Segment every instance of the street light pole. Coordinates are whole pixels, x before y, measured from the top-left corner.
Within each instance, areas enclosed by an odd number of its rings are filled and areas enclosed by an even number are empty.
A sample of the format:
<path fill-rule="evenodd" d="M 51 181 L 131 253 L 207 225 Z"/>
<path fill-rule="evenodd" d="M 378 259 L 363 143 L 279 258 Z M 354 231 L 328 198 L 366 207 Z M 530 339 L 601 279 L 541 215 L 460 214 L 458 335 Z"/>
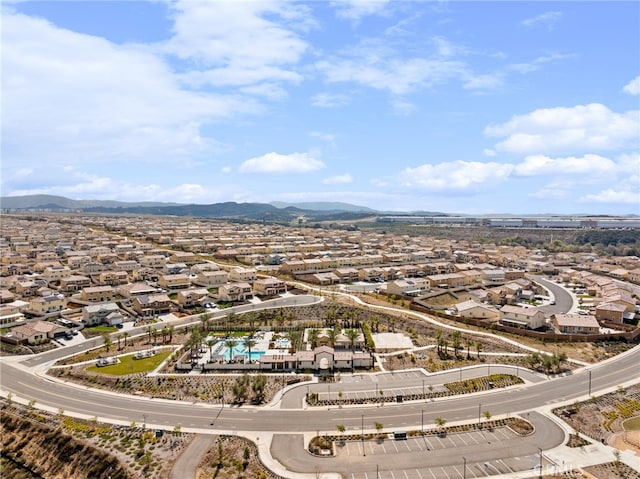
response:
<path fill-rule="evenodd" d="M 362 442 L 363 456 L 367 456 L 366 455 L 364 440 L 364 414 L 362 414 L 361 417 L 361 438 Z"/>
<path fill-rule="evenodd" d="M 466 479 L 466 457 L 463 457 L 464 464 L 463 465 L 463 479 Z"/>
<path fill-rule="evenodd" d="M 478 407 L 478 424 L 482 423 L 481 422 L 481 402 Z"/>
<path fill-rule="evenodd" d="M 540 479 L 542 478 L 543 462 L 542 448 L 538 447 L 539 454 L 540 458 L 540 466 L 539 477 Z"/>
<path fill-rule="evenodd" d="M 421 434 L 424 435 L 424 410 L 421 410 Z"/>
<path fill-rule="evenodd" d="M 591 384 L 592 374 L 591 370 L 588 370 L 589 377 L 588 392 L 589 398 L 591 395 Z"/>

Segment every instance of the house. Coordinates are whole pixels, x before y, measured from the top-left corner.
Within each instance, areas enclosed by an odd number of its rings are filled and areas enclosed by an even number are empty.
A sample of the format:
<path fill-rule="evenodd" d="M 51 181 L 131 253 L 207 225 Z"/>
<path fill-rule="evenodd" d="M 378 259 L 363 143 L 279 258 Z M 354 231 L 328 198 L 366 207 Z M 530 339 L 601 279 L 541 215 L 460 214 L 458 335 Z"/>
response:
<path fill-rule="evenodd" d="M 66 292 L 74 292 L 82 290 L 82 289 L 90 286 L 91 282 L 90 278 L 85 276 L 72 274 L 60 280 L 60 290 Z"/>
<path fill-rule="evenodd" d="M 466 282 L 466 278 L 463 274 L 457 273 L 446 273 L 444 274 L 439 274 L 427 276 L 428 281 L 429 280 L 431 288 L 452 288 L 461 287 L 465 286 Z"/>
<path fill-rule="evenodd" d="M 106 285 L 104 286 L 99 286 L 87 287 L 82 290 L 81 294 L 81 298 L 83 301 L 96 302 L 103 302 L 112 301 L 116 296 L 115 290 L 112 286 Z"/>
<path fill-rule="evenodd" d="M 531 329 L 538 329 L 545 326 L 545 316 L 542 311 L 535 307 L 522 307 L 509 305 L 505 305 L 500 310 L 501 318 L 499 323 L 512 327 Z"/>
<path fill-rule="evenodd" d="M 178 274 L 169 274 L 161 275 L 158 281 L 158 285 L 168 290 L 173 290 L 186 289 L 190 287 L 190 282 L 189 277 L 185 274 L 180 273 Z"/>
<path fill-rule="evenodd" d="M 207 288 L 198 288 L 196 289 L 182 290 L 177 293 L 177 301 L 179 305 L 184 308 L 188 308 L 201 305 L 209 299 L 208 292 Z"/>
<path fill-rule="evenodd" d="M 61 311 L 66 308 L 66 298 L 61 294 L 53 294 L 49 295 L 36 297 L 29 301 L 29 311 L 37 315 L 44 315 Z"/>
<path fill-rule="evenodd" d="M 117 293 L 126 298 L 132 298 L 138 296 L 145 296 L 153 294 L 157 292 L 157 288 L 147 285 L 149 284 L 139 282 L 122 285 L 116 288 Z"/>
<path fill-rule="evenodd" d="M 219 287 L 217 295 L 218 300 L 230 302 L 246 301 L 252 297 L 252 288 L 250 284 L 246 282 L 235 282 L 233 283 L 226 283 Z"/>
<path fill-rule="evenodd" d="M 206 271 L 200 272 L 197 276 L 194 281 L 195 284 L 209 288 L 215 288 L 219 287 L 223 285 L 229 281 L 229 273 L 225 271 L 220 270 L 218 271 Z"/>
<path fill-rule="evenodd" d="M 566 334 L 597 334 L 599 331 L 599 325 L 595 317 L 590 315 L 564 314 L 555 314 L 551 316 L 551 322 L 556 332 Z"/>
<path fill-rule="evenodd" d="M 328 272 L 326 273 L 316 273 L 305 277 L 305 281 L 309 281 L 309 282 L 323 286 L 329 285 L 336 284 L 340 282 L 340 278 L 336 274 L 332 272 Z"/>
<path fill-rule="evenodd" d="M 387 283 L 386 287 L 386 291 L 388 295 L 409 296 L 418 296 L 428 291 L 429 291 L 429 281 L 425 279 L 411 278 L 413 279 L 394 280 Z"/>
<path fill-rule="evenodd" d="M 455 305 L 458 316 L 465 318 L 485 319 L 493 322 L 498 322 L 501 317 L 500 312 L 494 308 L 477 302 L 473 300 L 468 300 Z"/>
<path fill-rule="evenodd" d="M 287 291 L 285 282 L 276 278 L 270 277 L 259 279 L 253 282 L 253 291 L 256 296 L 272 296 L 280 294 L 284 294 Z"/>
<path fill-rule="evenodd" d="M 66 328 L 48 321 L 35 321 L 23 325 L 17 326 L 11 330 L 11 333 L 19 340 L 31 345 L 36 345 L 48 342 L 51 339 L 60 334 L 65 332 Z"/>
<path fill-rule="evenodd" d="M 598 321 L 606 321 L 619 323 L 623 323 L 626 310 L 625 306 L 622 304 L 606 302 L 603 302 L 595 307 L 595 316 Z"/>
<path fill-rule="evenodd" d="M 238 267 L 232 269 L 229 273 L 229 280 L 232 281 L 245 282 L 250 283 L 256 280 L 258 277 L 254 268 L 244 268 Z"/>
<path fill-rule="evenodd" d="M 120 324 L 122 324 L 125 318 L 117 304 L 113 302 L 106 303 L 86 306 L 82 308 L 82 322 L 88 326 L 93 326 L 103 324 L 114 326 Z"/>
<path fill-rule="evenodd" d="M 100 285 L 110 285 L 114 286 L 128 283 L 128 275 L 126 271 L 103 271 L 99 273 L 96 283 Z"/>
<path fill-rule="evenodd" d="M 151 317 L 170 312 L 172 303 L 167 294 L 163 293 L 159 293 L 146 296 L 135 297 L 132 302 L 133 309 L 139 315 L 143 317 Z"/>

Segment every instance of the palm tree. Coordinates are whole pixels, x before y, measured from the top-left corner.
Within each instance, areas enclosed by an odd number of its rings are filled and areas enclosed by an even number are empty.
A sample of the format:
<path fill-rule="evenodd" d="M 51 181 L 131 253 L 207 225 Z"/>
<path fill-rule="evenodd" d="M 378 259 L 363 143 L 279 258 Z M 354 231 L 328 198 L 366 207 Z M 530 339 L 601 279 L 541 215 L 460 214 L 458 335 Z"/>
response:
<path fill-rule="evenodd" d="M 328 332 L 328 337 L 331 347 L 335 347 L 336 337 L 337 339 L 338 333 L 338 332 L 336 328 L 330 328 Z"/>
<path fill-rule="evenodd" d="M 122 333 L 124 340 L 124 346 L 126 349 L 127 345 L 127 338 L 129 337 L 129 333 L 126 331 Z"/>
<path fill-rule="evenodd" d="M 252 336 L 248 336 L 244 338 L 243 343 L 244 346 L 248 353 L 248 357 L 250 363 L 251 360 L 251 351 L 252 347 L 256 345 L 256 340 L 254 340 Z"/>
<path fill-rule="evenodd" d="M 435 337 L 437 345 L 437 352 L 438 356 L 440 355 L 441 351 L 442 340 L 443 338 L 442 332 L 439 328 L 437 331 L 436 329 Z"/>
<path fill-rule="evenodd" d="M 457 330 L 453 332 L 452 337 L 452 345 L 454 349 L 454 353 L 457 360 L 458 358 L 458 352 L 461 347 L 462 340 L 460 331 Z"/>
<path fill-rule="evenodd" d="M 169 343 L 171 343 L 173 338 L 174 327 L 173 325 L 169 325 L 168 327 Z"/>
<path fill-rule="evenodd" d="M 146 329 L 146 331 L 148 335 L 148 343 L 151 343 L 152 332 L 153 330 L 152 326 L 148 326 Z"/>
<path fill-rule="evenodd" d="M 200 315 L 200 320 L 202 324 L 202 331 L 205 332 L 209 330 L 209 322 L 211 318 L 211 316 L 207 313 Z"/>
<path fill-rule="evenodd" d="M 213 347 L 217 342 L 218 341 L 214 338 L 208 338 L 206 342 L 207 346 L 208 346 L 209 350 L 210 359 L 212 359 L 212 351 Z"/>
<path fill-rule="evenodd" d="M 355 341 L 358 337 L 359 335 L 359 331 L 355 329 L 349 329 L 345 331 L 345 335 L 346 335 L 350 342 L 352 352 L 354 352 L 355 346 Z"/>
<path fill-rule="evenodd" d="M 465 341 L 465 345 L 467 349 L 467 360 L 469 360 L 471 359 L 470 352 L 470 347 L 473 345 L 473 341 L 471 339 L 467 338 Z"/>
<path fill-rule="evenodd" d="M 225 342 L 225 346 L 228 348 L 229 352 L 229 360 L 232 360 L 233 350 L 237 345 L 237 341 L 236 340 L 232 338 L 228 338 Z"/>
<path fill-rule="evenodd" d="M 117 340 L 117 349 L 120 350 L 121 348 L 121 340 L 123 336 L 122 334 L 118 334 L 116 338 Z"/>
<path fill-rule="evenodd" d="M 112 341 L 109 335 L 104 335 L 104 346 L 107 353 L 108 353 L 112 344 Z"/>
<path fill-rule="evenodd" d="M 476 342 L 475 346 L 477 353 L 477 358 L 480 359 L 480 352 L 481 352 L 483 348 L 483 344 L 480 342 Z"/>
<path fill-rule="evenodd" d="M 316 347 L 318 339 L 319 333 L 318 329 L 312 328 L 308 330 L 307 335 L 307 340 L 311 345 L 312 349 Z"/>

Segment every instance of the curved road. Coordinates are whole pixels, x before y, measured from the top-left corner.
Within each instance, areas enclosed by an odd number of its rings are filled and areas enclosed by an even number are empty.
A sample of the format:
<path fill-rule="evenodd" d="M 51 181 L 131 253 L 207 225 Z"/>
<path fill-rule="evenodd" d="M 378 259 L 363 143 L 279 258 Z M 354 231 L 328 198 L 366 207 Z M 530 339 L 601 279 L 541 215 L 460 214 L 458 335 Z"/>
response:
<path fill-rule="evenodd" d="M 238 408 L 217 405 L 160 400 L 110 393 L 54 380 L 45 375 L 33 375 L 34 368 L 43 370 L 60 356 L 101 343 L 100 337 L 80 345 L 28 358 L 4 358 L 0 364 L 1 383 L 3 394 L 11 393 L 26 400 L 34 400 L 38 406 L 45 406 L 58 410 L 116 421 L 126 424 L 145 420 L 147 424 L 171 429 L 179 424 L 183 430 L 193 428 L 232 434 L 258 432 L 284 434 L 323 431 L 334 434 L 339 423 L 345 425 L 347 431 L 358 433 L 365 424 L 369 430 L 373 430 L 374 422 L 382 422 L 387 429 L 402 429 L 419 426 L 424 419 L 424 426 L 433 425 L 436 417 L 444 417 L 448 422 L 477 420 L 480 409 L 490 411 L 493 417 L 527 411 L 544 405 L 586 397 L 598 391 L 640 381 L 640 346 L 609 360 L 566 376 L 510 389 L 493 391 L 479 395 L 469 395 L 422 403 L 387 404 L 382 407 L 355 407 L 326 409 L 287 409 L 242 407 Z M 286 299 L 289 305 L 301 305 L 318 299 L 310 295 Z M 415 387 L 423 386 L 422 379 L 415 379 Z M 545 442 L 545 447 L 553 447 L 552 442 Z M 303 385 L 297 391 L 307 391 Z"/>

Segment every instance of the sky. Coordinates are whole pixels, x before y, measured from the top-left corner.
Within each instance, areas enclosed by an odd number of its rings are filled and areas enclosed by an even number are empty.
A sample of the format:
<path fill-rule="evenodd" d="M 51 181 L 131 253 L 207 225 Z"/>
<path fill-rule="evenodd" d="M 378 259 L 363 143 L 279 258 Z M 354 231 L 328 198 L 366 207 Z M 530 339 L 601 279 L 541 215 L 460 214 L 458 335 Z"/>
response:
<path fill-rule="evenodd" d="M 640 3 L 635 1 L 351 1 L 202 1 L 198 0 L 78 1 L 61 2 L 4 0 L 1 5 L 1 195 L 53 194 L 75 199 L 192 203 L 341 201 L 385 211 L 428 211 L 464 214 L 640 214 Z"/>

